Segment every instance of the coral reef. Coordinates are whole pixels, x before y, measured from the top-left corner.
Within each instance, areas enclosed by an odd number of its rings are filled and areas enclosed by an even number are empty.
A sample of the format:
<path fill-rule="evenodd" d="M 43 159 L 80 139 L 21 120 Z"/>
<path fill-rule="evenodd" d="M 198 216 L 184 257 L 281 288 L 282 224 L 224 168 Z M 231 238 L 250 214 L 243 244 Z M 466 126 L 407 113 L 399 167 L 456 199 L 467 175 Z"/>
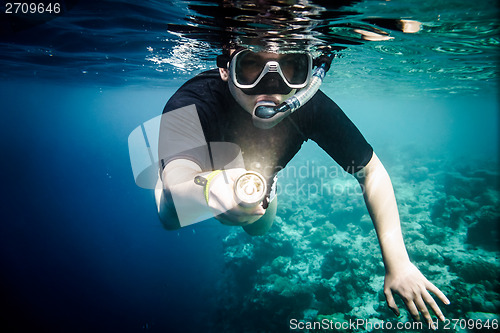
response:
<path fill-rule="evenodd" d="M 381 322 L 411 322 L 410 317 L 401 301 L 397 301 L 402 313 L 397 319 L 386 305 L 383 289 L 384 271 L 377 239 L 361 194 L 356 190 L 357 184 L 349 175 L 332 178 L 309 174 L 309 177 L 282 177 L 279 182 L 282 188 L 291 184 L 305 193 L 280 193 L 278 215 L 270 232 L 263 237 L 251 237 L 236 228 L 224 240 L 226 279 L 220 282 L 220 315 L 214 329 L 221 331 L 260 332 L 291 332 L 291 320 L 298 320 L 304 323 L 340 323 L 362 318 L 373 324 Z M 453 303 L 441 307 L 446 317 L 452 319 L 497 320 L 500 307 L 500 286 L 498 278 L 500 272 L 498 224 L 500 213 L 499 173 L 470 166 L 422 159 L 412 160 L 412 167 L 408 166 L 409 156 L 395 156 L 390 163 L 393 167 L 389 169 L 397 197 L 404 235 L 410 257 L 426 277 L 443 291 Z M 454 327 L 450 329 L 438 328 L 444 332 L 473 332 L 470 327 Z M 303 332 L 325 331 L 316 327 L 304 327 Z M 340 332 L 352 332 L 351 327 L 333 329 Z M 365 330 L 355 332 L 376 330 L 367 325 Z"/>

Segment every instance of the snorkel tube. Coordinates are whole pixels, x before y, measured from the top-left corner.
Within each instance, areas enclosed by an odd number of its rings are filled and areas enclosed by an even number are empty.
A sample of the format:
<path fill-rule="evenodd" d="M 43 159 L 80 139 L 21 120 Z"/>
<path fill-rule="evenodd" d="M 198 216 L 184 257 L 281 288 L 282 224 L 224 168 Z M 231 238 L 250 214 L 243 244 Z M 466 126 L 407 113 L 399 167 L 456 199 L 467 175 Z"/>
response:
<path fill-rule="evenodd" d="M 253 121 L 255 126 L 264 129 L 268 129 L 273 127 L 286 117 L 298 109 L 311 99 L 319 89 L 328 70 L 329 70 L 333 55 L 323 55 L 317 59 L 318 65 L 311 77 L 309 84 L 297 93 L 280 104 L 276 105 L 269 101 L 262 101 L 257 103 L 253 111 Z"/>

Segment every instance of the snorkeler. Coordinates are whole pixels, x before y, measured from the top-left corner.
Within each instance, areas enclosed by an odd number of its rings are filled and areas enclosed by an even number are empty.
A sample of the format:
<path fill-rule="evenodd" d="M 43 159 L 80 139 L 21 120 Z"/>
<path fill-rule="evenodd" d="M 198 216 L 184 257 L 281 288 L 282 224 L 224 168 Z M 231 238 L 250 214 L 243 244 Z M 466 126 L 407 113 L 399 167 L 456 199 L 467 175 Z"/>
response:
<path fill-rule="evenodd" d="M 159 140 L 160 176 L 155 193 L 160 219 L 166 229 L 170 230 L 200 221 L 200 216 L 214 217 L 225 225 L 241 226 L 249 235 L 262 235 L 269 230 L 275 217 L 278 199 L 275 194 L 276 174 L 295 156 L 304 141 L 312 139 L 344 169 L 356 178 L 364 190 L 365 202 L 376 230 L 386 271 L 384 291 L 389 307 L 399 316 L 399 312 L 392 293 L 399 293 L 414 320 L 420 320 L 420 312 L 428 323 L 432 322 L 427 306 L 431 308 L 441 321 L 444 317 L 429 291 L 446 304 L 450 303 L 443 293 L 425 278 L 410 261 L 403 240 L 397 206 L 390 178 L 380 160 L 360 132 L 339 107 L 318 88 L 325 71 L 329 69 L 329 57 L 324 56 L 314 60 L 309 52 L 282 53 L 265 51 L 255 52 L 247 48 L 233 46 L 224 50 L 217 60 L 218 69 L 205 72 L 188 81 L 170 98 L 163 112 Z M 235 183 L 249 171 L 262 175 L 264 185 L 251 191 L 265 191 L 264 199 L 253 205 L 243 205 L 235 198 Z M 233 152 L 228 145 L 218 150 L 216 143 L 234 144 L 240 151 Z M 233 163 L 240 156 L 244 163 Z M 182 221 L 180 211 L 184 211 Z"/>

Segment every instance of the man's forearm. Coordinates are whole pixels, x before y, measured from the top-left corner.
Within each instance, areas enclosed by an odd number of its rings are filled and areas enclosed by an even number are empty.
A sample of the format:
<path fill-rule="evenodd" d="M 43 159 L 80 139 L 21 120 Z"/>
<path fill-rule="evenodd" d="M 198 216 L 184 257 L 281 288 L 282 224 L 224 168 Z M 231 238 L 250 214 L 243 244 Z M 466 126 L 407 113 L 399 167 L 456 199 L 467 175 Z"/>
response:
<path fill-rule="evenodd" d="M 194 178 L 202 172 L 201 168 L 195 163 L 191 161 L 183 159 L 179 159 L 168 163 L 165 167 L 162 173 L 162 178 L 157 185 L 155 192 L 155 196 L 160 219 L 164 225 L 172 225 L 172 216 L 177 216 L 179 219 L 180 226 L 191 224 L 212 217 L 205 200 L 203 192 L 203 187 L 194 183 Z M 169 193 L 173 200 L 168 200 Z"/>
<path fill-rule="evenodd" d="M 389 271 L 402 263 L 408 262 L 409 260 L 402 236 L 398 210 L 394 193 L 390 177 L 374 152 L 372 158 L 366 167 L 356 175 L 359 182 L 364 188 L 364 196 L 366 204 L 374 225 L 380 245 L 385 267 Z"/>

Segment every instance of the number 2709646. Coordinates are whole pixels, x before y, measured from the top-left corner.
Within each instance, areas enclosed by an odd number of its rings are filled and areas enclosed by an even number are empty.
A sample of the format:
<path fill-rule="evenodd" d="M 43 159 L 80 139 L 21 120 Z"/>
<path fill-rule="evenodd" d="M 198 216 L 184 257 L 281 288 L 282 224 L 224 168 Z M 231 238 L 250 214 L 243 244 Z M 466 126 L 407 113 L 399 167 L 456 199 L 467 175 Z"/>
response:
<path fill-rule="evenodd" d="M 14 2 L 16 3 L 7 2 L 5 5 L 5 14 L 42 14 L 46 13 L 51 14 L 57 14 L 61 13 L 61 3 L 38 3 L 30 2 L 32 3 Z"/>

